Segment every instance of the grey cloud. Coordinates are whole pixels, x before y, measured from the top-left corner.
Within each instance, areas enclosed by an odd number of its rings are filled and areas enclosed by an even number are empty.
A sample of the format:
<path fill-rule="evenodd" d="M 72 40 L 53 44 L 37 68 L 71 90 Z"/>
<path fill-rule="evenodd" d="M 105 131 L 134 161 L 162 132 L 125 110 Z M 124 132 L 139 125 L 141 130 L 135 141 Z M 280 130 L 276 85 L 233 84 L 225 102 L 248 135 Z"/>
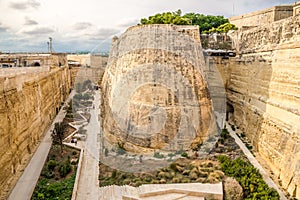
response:
<path fill-rule="evenodd" d="M 19 10 L 25 10 L 30 8 L 34 8 L 37 9 L 41 4 L 35 0 L 26 0 L 28 1 L 18 2 L 11 2 L 10 5 L 11 8 Z"/>
<path fill-rule="evenodd" d="M 117 23 L 117 26 L 122 27 L 129 27 L 135 25 L 137 25 L 139 23 L 139 19 L 123 19 Z"/>
<path fill-rule="evenodd" d="M 29 30 L 25 30 L 21 32 L 24 34 L 31 35 L 40 35 L 52 33 L 54 32 L 54 30 L 50 28 L 46 27 L 36 27 L 34 28 Z"/>
<path fill-rule="evenodd" d="M 92 26 L 92 24 L 88 22 L 79 22 L 75 24 L 74 24 L 73 28 L 76 30 L 79 30 L 86 29 Z"/>
<path fill-rule="evenodd" d="M 109 38 L 120 32 L 120 30 L 119 29 L 107 28 L 102 28 L 98 29 L 95 33 L 88 35 L 91 41 L 92 40 L 104 40 Z"/>
<path fill-rule="evenodd" d="M 6 26 L 2 25 L 1 21 L 0 24 L 0 32 L 3 33 L 1 32 L 6 32 L 8 28 Z"/>
<path fill-rule="evenodd" d="M 24 25 L 37 25 L 38 23 L 38 22 L 27 17 L 26 16 Z"/>

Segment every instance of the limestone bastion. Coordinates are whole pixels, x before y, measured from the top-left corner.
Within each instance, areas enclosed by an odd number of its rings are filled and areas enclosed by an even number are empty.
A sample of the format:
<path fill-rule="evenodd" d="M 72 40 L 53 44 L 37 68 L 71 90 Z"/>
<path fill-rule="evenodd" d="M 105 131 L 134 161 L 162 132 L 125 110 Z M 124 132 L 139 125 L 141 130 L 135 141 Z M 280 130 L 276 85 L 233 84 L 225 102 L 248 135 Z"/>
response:
<path fill-rule="evenodd" d="M 151 25 L 139 25 L 130 28 L 118 38 L 114 37 L 107 68 L 101 83 L 102 90 L 101 115 L 104 138 L 113 145 L 121 145 L 126 151 L 137 153 L 149 153 L 158 150 L 184 150 L 199 143 L 203 143 L 212 135 L 218 132 L 213 110 L 213 105 L 203 71 L 205 67 L 200 40 L 199 30 L 197 26 Z"/>

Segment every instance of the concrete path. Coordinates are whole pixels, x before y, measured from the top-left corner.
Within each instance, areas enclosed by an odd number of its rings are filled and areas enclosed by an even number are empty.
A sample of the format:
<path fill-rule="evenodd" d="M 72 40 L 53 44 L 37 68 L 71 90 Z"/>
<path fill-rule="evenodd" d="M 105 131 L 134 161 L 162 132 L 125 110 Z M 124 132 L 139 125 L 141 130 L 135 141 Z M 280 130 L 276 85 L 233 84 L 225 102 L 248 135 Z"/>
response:
<path fill-rule="evenodd" d="M 231 128 L 231 126 L 226 121 L 226 126 L 231 136 L 232 137 L 236 140 L 235 141 L 240 147 L 251 163 L 254 167 L 258 169 L 264 180 L 269 186 L 273 188 L 279 193 L 281 200 L 287 200 L 287 199 L 284 194 L 273 181 L 269 176 L 262 166 L 259 163 L 256 159 L 248 149 L 245 145 Z"/>
<path fill-rule="evenodd" d="M 47 157 L 52 143 L 51 137 L 51 133 L 54 128 L 54 124 L 57 122 L 61 122 L 64 118 L 66 113 L 63 109 L 61 109 L 51 125 L 48 129 L 45 135 L 34 154 L 29 163 L 26 167 L 22 175 L 19 179 L 8 199 L 11 200 L 30 200 L 41 172 Z M 64 106 L 74 96 L 75 92 L 73 91 L 72 91 L 68 98 L 65 102 Z"/>
<path fill-rule="evenodd" d="M 83 157 L 82 166 L 79 179 L 77 195 L 77 200 L 85 200 L 89 199 L 94 200 L 98 199 L 99 194 L 99 183 L 98 179 L 99 173 L 99 145 L 98 136 L 100 133 L 100 125 L 98 119 L 99 114 L 100 95 L 98 90 L 94 96 L 94 101 L 95 109 L 91 109 L 90 112 L 91 115 L 90 122 L 84 127 L 87 131 L 87 140 L 83 143 L 84 147 L 84 153 Z"/>

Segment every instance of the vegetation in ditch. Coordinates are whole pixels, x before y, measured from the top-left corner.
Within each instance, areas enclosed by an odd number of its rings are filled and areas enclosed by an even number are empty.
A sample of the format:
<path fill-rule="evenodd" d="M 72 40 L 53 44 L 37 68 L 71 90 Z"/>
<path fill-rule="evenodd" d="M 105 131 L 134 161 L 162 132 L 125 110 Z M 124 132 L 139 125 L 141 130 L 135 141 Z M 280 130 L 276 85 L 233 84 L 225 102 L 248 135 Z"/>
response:
<path fill-rule="evenodd" d="M 201 160 L 191 160 L 186 158 L 182 158 L 172 163 L 168 166 L 151 173 L 131 173 L 123 172 L 112 169 L 107 166 L 100 164 L 100 175 L 99 180 L 101 186 L 116 185 L 129 185 L 137 187 L 143 184 L 172 183 L 194 183 L 198 182 L 205 183 L 216 183 L 222 180 L 224 176 L 218 161 Z"/>
<path fill-rule="evenodd" d="M 280 199 L 278 194 L 276 190 L 272 188 L 271 188 L 266 184 L 258 170 L 250 164 L 239 158 L 232 160 L 229 157 L 222 155 L 218 157 L 219 161 L 221 164 L 222 171 L 224 172 L 226 176 L 232 177 L 234 178 L 239 182 L 243 189 L 244 199 L 269 199 L 271 200 Z"/>
<path fill-rule="evenodd" d="M 42 170 L 41 175 L 36 186 L 31 199 L 34 200 L 44 200 L 71 199 L 76 173 L 77 164 L 79 156 L 79 151 L 66 147 L 61 151 L 60 145 L 53 145 L 51 148 L 47 158 L 47 160 Z"/>

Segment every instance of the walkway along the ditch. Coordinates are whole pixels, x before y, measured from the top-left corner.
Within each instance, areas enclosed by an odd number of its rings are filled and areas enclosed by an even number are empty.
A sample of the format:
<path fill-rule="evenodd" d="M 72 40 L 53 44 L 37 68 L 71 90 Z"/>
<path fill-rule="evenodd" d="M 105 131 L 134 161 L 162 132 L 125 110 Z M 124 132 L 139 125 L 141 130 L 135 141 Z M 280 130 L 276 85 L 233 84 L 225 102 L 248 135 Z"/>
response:
<path fill-rule="evenodd" d="M 63 109 L 69 102 L 73 97 L 76 91 L 72 91 L 57 115 L 53 121 L 53 122 L 46 132 L 44 137 L 38 147 L 30 161 L 26 167 L 23 173 L 16 184 L 14 188 L 10 194 L 8 199 L 11 200 L 30 200 L 37 182 L 39 178 L 41 172 L 48 155 L 50 149 L 52 144 L 51 134 L 53 129 L 54 129 L 54 124 L 58 122 L 62 122 L 65 117 L 66 113 L 67 112 Z"/>
<path fill-rule="evenodd" d="M 248 159 L 253 166 L 258 169 L 264 180 L 268 185 L 269 187 L 273 188 L 277 191 L 280 196 L 281 200 L 287 200 L 287 199 L 284 194 L 278 187 L 274 182 L 269 176 L 262 166 L 259 163 L 249 150 L 236 134 L 232 129 L 230 125 L 226 121 L 226 127 L 230 134 L 235 140 L 235 142 L 239 145 L 241 149 Z"/>

